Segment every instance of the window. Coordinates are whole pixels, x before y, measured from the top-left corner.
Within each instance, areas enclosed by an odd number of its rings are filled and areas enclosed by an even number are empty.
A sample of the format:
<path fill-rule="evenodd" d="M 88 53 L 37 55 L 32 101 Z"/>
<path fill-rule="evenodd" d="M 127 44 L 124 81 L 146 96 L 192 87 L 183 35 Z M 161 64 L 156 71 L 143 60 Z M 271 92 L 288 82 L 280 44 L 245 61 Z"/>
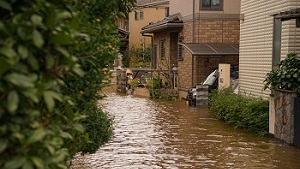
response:
<path fill-rule="evenodd" d="M 160 43 L 160 56 L 163 61 L 165 58 L 165 40 L 161 40 Z"/>
<path fill-rule="evenodd" d="M 144 12 L 142 11 L 140 11 L 140 20 L 143 20 L 144 18 Z"/>
<path fill-rule="evenodd" d="M 166 7 L 165 10 L 165 17 L 168 17 L 169 15 L 169 7 Z"/>
<path fill-rule="evenodd" d="M 200 9 L 209 10 L 222 10 L 223 8 L 223 0 L 201 0 L 200 7 Z"/>
<path fill-rule="evenodd" d="M 178 60 L 183 60 L 184 56 L 184 47 L 183 46 L 178 44 Z M 178 42 L 182 43 L 183 41 L 183 37 L 181 34 L 178 38 Z"/>
<path fill-rule="evenodd" d="M 135 16 L 135 20 L 139 20 L 138 12 L 134 11 Z"/>

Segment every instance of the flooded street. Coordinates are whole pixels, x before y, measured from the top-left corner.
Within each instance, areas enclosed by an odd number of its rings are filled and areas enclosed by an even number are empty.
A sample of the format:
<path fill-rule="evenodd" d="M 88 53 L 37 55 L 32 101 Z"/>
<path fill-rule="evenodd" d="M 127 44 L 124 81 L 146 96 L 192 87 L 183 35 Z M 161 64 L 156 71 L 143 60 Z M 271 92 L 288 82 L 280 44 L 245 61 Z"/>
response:
<path fill-rule="evenodd" d="M 193 108 L 187 107 L 183 101 L 177 102 L 172 102 L 154 101 L 149 99 L 132 96 L 119 95 L 112 93 L 109 96 L 100 101 L 102 109 L 110 113 L 114 118 L 114 135 L 110 142 L 104 145 L 94 154 L 82 156 L 78 155 L 72 162 L 72 169 L 160 169 L 188 169 L 193 168 L 197 169 L 232 168 L 250 169 L 255 168 L 268 169 L 266 168 L 291 169 L 296 169 L 300 168 L 300 149 L 281 144 L 273 139 L 257 137 L 253 134 L 231 128 L 222 122 L 208 117 L 207 109 Z"/>

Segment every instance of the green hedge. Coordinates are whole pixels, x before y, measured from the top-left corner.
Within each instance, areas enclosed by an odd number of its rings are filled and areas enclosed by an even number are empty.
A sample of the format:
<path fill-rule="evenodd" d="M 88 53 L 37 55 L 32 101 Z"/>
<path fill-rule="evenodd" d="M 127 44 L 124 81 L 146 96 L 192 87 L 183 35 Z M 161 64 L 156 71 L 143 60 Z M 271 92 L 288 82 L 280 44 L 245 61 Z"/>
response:
<path fill-rule="evenodd" d="M 210 105 L 209 112 L 214 118 L 225 121 L 236 128 L 246 129 L 247 130 L 255 133 L 261 136 L 265 136 L 268 134 L 269 120 L 269 102 L 260 98 L 248 97 L 244 95 L 239 94 L 235 94 L 229 89 L 225 89 L 221 91 L 212 91 L 209 98 L 209 103 Z"/>
<path fill-rule="evenodd" d="M 50 169 L 67 168 L 69 159 L 77 152 L 94 152 L 105 142 L 109 139 L 112 133 L 111 128 L 111 119 L 107 114 L 97 107 L 97 102 L 100 97 L 97 93 L 105 83 L 108 76 L 107 69 L 111 68 L 117 53 L 117 49 L 120 44 L 117 28 L 114 22 L 118 17 L 127 15 L 133 6 L 136 0 L 80 0 L 76 1 L 62 0 L 0 0 L 0 169 L 41 169 L 45 168 Z"/>

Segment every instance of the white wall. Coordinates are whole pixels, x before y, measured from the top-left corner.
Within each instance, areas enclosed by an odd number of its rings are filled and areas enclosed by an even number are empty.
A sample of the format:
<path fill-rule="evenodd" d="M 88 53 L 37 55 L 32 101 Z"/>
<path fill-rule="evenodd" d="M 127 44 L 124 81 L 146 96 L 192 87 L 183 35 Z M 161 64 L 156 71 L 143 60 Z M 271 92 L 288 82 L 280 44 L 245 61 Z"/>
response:
<path fill-rule="evenodd" d="M 241 14 L 244 14 L 244 21 L 241 21 L 240 28 L 240 55 L 239 61 L 240 75 L 239 73 L 240 81 L 240 92 L 246 92 L 247 94 L 251 94 L 268 98 L 270 93 L 270 90 L 263 91 L 263 82 L 267 73 L 271 71 L 272 61 L 272 50 L 273 28 L 273 16 L 271 15 L 294 8 L 300 7 L 300 0 L 274 0 L 270 1 L 260 0 L 242 0 L 241 5 Z M 292 20 L 283 22 L 282 31 L 282 44 L 281 55 L 283 59 L 288 52 L 300 51 L 300 28 L 295 28 L 295 20 Z M 295 32 L 297 32 L 297 36 L 295 36 Z"/>

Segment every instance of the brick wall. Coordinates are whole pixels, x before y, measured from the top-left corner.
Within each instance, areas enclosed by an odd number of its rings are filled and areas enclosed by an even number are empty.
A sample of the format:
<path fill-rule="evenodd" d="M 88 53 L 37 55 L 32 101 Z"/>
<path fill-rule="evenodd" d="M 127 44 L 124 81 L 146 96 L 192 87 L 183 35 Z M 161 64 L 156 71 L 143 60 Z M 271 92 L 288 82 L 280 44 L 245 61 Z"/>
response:
<path fill-rule="evenodd" d="M 196 20 L 195 23 L 195 29 L 194 27 L 195 35 L 194 42 L 197 43 L 205 42 L 210 43 L 220 43 L 233 42 L 238 43 L 239 41 L 240 28 L 240 24 L 239 20 Z M 183 34 L 185 39 L 185 43 L 192 43 L 192 22 L 186 22 L 185 24 L 184 22 Z"/>
<path fill-rule="evenodd" d="M 192 57 L 191 53 L 186 50 L 184 50 L 184 56 L 185 56 L 183 61 L 178 61 L 178 83 L 180 88 L 190 88 L 192 84 L 191 85 L 192 69 Z"/>
<path fill-rule="evenodd" d="M 195 20 L 195 34 L 194 43 L 239 43 L 239 36 L 240 24 L 239 20 Z M 205 57 L 201 56 L 202 57 L 195 56 L 194 67 L 194 85 L 203 81 L 211 72 L 217 68 L 219 63 L 227 63 L 235 65 L 239 65 L 239 56 L 226 56 L 223 60 L 219 57 L 215 57 L 209 56 Z M 185 49 L 184 52 L 184 60 L 178 62 L 178 73 L 179 79 L 178 83 L 180 88 L 188 88 L 192 87 L 192 56 L 190 52 Z M 182 33 L 184 37 L 184 43 L 192 43 L 192 21 L 188 22 L 185 22 L 183 28 Z"/>
<path fill-rule="evenodd" d="M 170 52 L 170 33 L 168 32 L 158 32 L 160 33 L 155 33 L 154 43 L 157 47 L 156 55 L 157 57 L 157 69 L 166 70 L 168 70 L 170 67 L 170 58 L 169 60 Z M 161 46 L 160 44 L 161 40 L 165 40 L 165 59 L 161 59 Z"/>

